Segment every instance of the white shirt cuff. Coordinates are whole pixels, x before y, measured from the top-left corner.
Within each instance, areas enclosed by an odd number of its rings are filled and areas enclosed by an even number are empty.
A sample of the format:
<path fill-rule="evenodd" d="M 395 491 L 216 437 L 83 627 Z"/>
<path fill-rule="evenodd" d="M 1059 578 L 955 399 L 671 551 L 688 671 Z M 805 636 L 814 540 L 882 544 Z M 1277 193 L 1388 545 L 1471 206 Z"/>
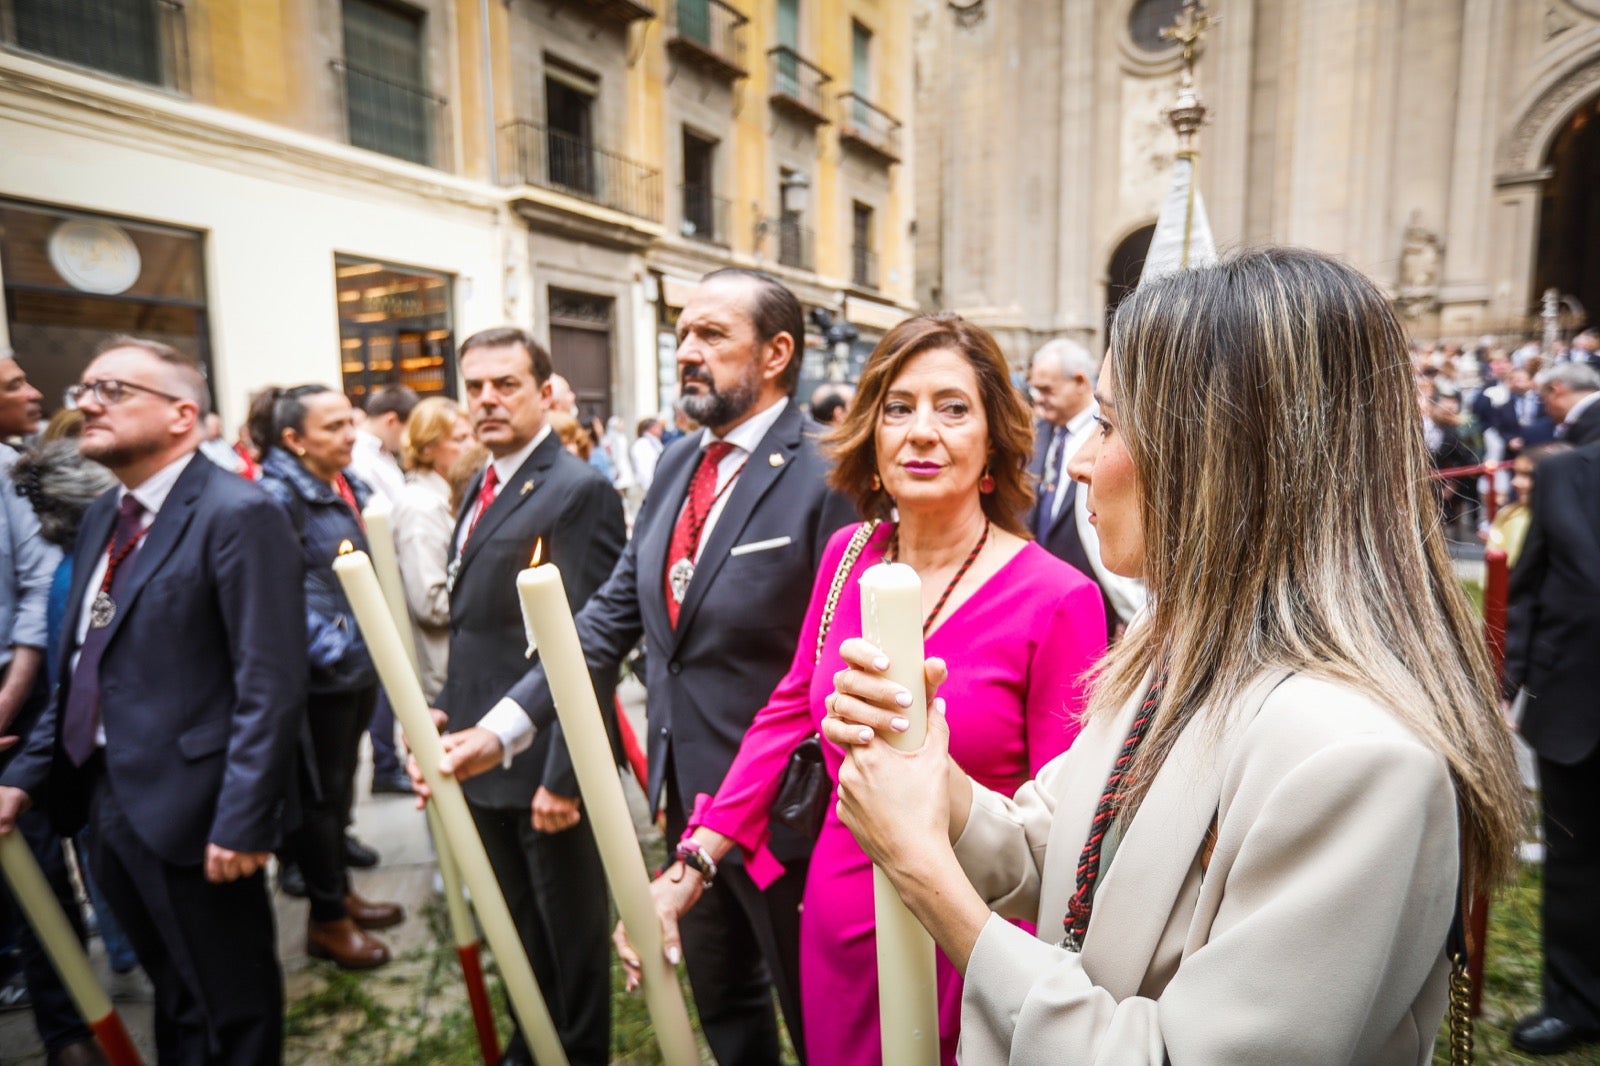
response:
<path fill-rule="evenodd" d="M 522 707 L 510 698 L 503 698 L 480 719 L 477 725 L 495 734 L 502 744 L 502 768 L 509 768 L 513 759 L 531 746 L 537 733 L 537 728 Z"/>

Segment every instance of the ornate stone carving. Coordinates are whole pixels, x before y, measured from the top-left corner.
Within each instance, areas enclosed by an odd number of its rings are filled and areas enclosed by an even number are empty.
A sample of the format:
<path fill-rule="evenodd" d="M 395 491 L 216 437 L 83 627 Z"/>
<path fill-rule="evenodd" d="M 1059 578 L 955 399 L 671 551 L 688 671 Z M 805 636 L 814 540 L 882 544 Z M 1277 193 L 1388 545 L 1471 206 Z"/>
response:
<path fill-rule="evenodd" d="M 1557 4 L 1551 3 L 1547 8 L 1543 20 L 1544 41 L 1548 42 L 1573 27 L 1576 23 L 1572 15 Z"/>
<path fill-rule="evenodd" d="M 1444 247 L 1438 234 L 1421 226 L 1421 211 L 1413 211 L 1405 232 L 1403 246 L 1400 256 L 1396 303 L 1403 317 L 1414 320 L 1438 308 L 1438 295 Z"/>
<path fill-rule="evenodd" d="M 1569 113 L 1587 98 L 1600 91 L 1600 53 L 1595 53 L 1570 70 L 1546 89 L 1524 112 L 1511 128 L 1502 142 L 1497 161 L 1497 174 L 1506 175 L 1534 172 L 1540 168 L 1550 127 L 1554 120 Z"/>

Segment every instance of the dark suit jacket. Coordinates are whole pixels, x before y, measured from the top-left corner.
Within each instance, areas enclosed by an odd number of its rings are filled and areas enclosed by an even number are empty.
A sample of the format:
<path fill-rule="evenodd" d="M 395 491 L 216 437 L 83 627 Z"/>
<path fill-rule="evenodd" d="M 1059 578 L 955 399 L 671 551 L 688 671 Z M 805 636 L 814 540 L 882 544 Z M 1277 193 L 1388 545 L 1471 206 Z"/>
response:
<path fill-rule="evenodd" d="M 1508 694 L 1525 685 L 1529 696 L 1521 726 L 1522 735 L 1542 758 L 1565 765 L 1579 763 L 1600 746 L 1600 706 L 1595 699 L 1595 664 L 1600 654 L 1600 441 L 1541 462 L 1525 546 L 1511 577 L 1506 648 L 1506 681 Z"/>
<path fill-rule="evenodd" d="M 304 705 L 306 670 L 300 546 L 285 514 L 263 490 L 196 455 L 184 469 L 135 553 L 100 666 L 101 715 L 106 734 L 105 773 L 134 830 L 149 849 L 174 866 L 200 864 L 208 842 L 241 851 L 267 851 L 279 846 L 287 776 Z M 87 817 L 88 783 L 61 751 L 59 713 L 71 688 L 73 655 L 64 650 L 54 698 L 0 783 L 20 787 L 47 809 L 60 832 L 75 833 Z M 65 640 L 74 640 L 87 582 L 109 542 L 121 494 L 113 489 L 88 509 L 78 537 L 64 626 Z"/>
<path fill-rule="evenodd" d="M 663 580 L 669 541 L 700 456 L 698 432 L 672 445 L 661 456 L 650 491 L 636 519 L 633 537 L 608 580 L 577 619 L 580 640 L 592 669 L 615 670 L 643 634 L 647 650 L 649 801 L 654 810 L 664 785 L 670 743 L 676 794 L 690 804 L 698 793 L 716 793 L 747 728 L 791 663 L 821 553 L 833 531 L 858 518 L 849 503 L 826 487 L 827 462 L 817 453 L 813 435 L 820 429 L 791 402 L 756 447 L 707 539 L 674 630 L 668 621 Z M 545 732 L 555 713 L 542 670 L 533 669 L 509 693 Z M 741 544 L 757 550 L 731 554 Z"/>
<path fill-rule="evenodd" d="M 528 669 L 524 623 L 515 586 L 516 575 L 529 564 L 536 542 L 543 541 L 543 559 L 559 566 L 572 610 L 578 611 L 608 576 L 624 545 L 626 527 L 620 499 L 608 480 L 594 468 L 566 452 L 552 431 L 501 489 L 467 541 L 451 596 L 450 643 L 447 676 L 436 705 L 448 713 L 452 730 L 474 725 Z M 576 775 L 558 729 L 543 732 L 506 770 L 497 769 L 465 783 L 467 797 L 482 807 L 526 810 L 540 785 L 561 796 L 579 795 Z M 616 669 L 592 673 L 601 710 L 613 730 Z M 481 472 L 463 495 L 464 504 L 457 517 L 457 536 L 471 513 L 482 478 Z"/>
<path fill-rule="evenodd" d="M 1580 415 L 1577 420 L 1567 426 L 1560 439 L 1575 446 L 1587 444 L 1600 439 L 1600 401 L 1590 404 Z"/>

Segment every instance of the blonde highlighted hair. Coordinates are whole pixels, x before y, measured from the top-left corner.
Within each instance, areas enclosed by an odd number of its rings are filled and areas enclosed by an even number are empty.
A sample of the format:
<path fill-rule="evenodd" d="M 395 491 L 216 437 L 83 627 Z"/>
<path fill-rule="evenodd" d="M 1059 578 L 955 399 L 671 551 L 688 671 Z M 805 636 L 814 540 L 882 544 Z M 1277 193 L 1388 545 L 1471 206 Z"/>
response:
<path fill-rule="evenodd" d="M 402 466 L 408 473 L 431 466 L 433 447 L 453 433 L 458 423 L 466 418 L 464 410 L 454 401 L 440 396 L 421 400 L 413 409 L 406 422 L 402 437 Z"/>
<path fill-rule="evenodd" d="M 1115 313 L 1108 352 L 1116 420 L 1139 480 L 1149 614 L 1105 659 L 1088 715 L 1110 713 L 1136 695 L 1153 669 L 1168 673 L 1161 709 L 1132 767 L 1130 798 L 1136 801 L 1202 707 L 1227 709 L 1255 675 L 1278 668 L 1309 672 L 1348 684 L 1379 702 L 1446 760 L 1457 789 L 1466 880 L 1483 887 L 1512 875 L 1525 805 L 1478 618 L 1461 589 L 1443 538 L 1402 329 L 1386 299 L 1365 276 L 1333 258 L 1299 249 L 1271 248 L 1141 284 Z"/>

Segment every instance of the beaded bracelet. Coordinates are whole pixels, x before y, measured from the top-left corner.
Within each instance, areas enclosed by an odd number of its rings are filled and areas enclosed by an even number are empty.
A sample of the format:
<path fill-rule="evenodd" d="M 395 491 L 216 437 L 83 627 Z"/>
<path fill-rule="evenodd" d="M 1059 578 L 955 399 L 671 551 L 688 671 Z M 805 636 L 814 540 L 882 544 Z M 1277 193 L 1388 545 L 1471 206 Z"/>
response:
<path fill-rule="evenodd" d="M 714 881 L 717 873 L 717 864 L 695 839 L 687 837 L 678 843 L 674 854 L 677 859 L 700 874 L 703 887 L 710 887 Z"/>

